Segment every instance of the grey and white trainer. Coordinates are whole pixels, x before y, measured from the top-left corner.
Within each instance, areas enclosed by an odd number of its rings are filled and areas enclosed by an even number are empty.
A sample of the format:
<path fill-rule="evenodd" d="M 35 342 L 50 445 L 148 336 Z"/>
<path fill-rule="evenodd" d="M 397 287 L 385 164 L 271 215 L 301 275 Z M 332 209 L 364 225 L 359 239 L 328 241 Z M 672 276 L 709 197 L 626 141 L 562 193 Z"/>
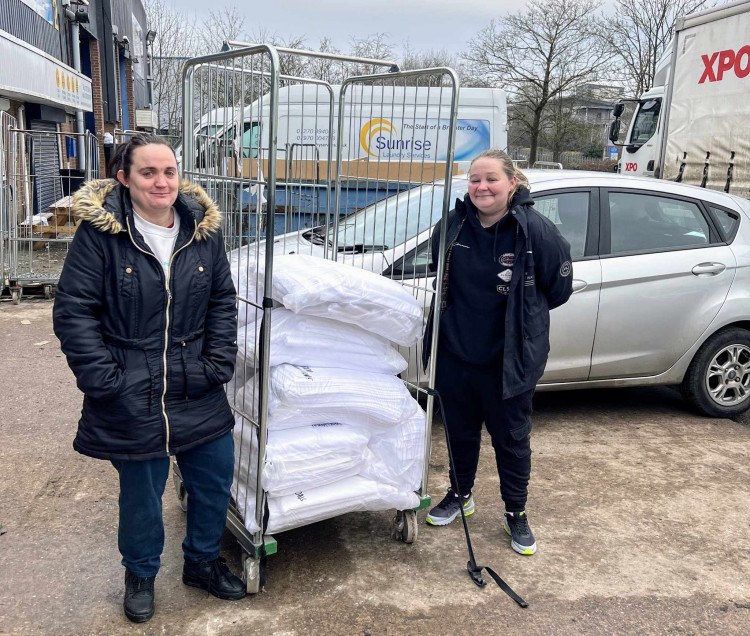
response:
<path fill-rule="evenodd" d="M 431 509 L 426 518 L 426 522 L 431 525 L 438 526 L 444 526 L 454 521 L 461 513 L 459 498 L 456 492 L 451 488 L 449 488 L 446 495 L 441 502 Z M 463 503 L 464 515 L 468 516 L 474 513 L 474 508 L 473 495 L 470 493 L 462 497 Z"/>
<path fill-rule="evenodd" d="M 524 510 L 523 512 L 511 513 L 506 512 L 504 526 L 507 533 L 511 538 L 511 546 L 513 550 L 522 555 L 533 555 L 537 549 L 535 539 L 528 522 L 528 518 Z"/>

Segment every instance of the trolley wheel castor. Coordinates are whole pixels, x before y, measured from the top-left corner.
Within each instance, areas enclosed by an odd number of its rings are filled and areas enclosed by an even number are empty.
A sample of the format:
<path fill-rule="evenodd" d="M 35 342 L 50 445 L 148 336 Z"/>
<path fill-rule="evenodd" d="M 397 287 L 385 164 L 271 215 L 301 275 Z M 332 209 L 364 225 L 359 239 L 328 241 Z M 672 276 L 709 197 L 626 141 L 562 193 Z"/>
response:
<path fill-rule="evenodd" d="M 416 514 L 416 510 L 407 510 L 405 511 L 398 511 L 394 519 L 394 523 L 393 538 L 402 541 L 407 544 L 411 544 L 416 540 L 418 533 L 418 527 Z"/>
<path fill-rule="evenodd" d="M 177 496 L 178 504 L 183 512 L 187 512 L 188 506 L 188 495 L 183 481 L 179 475 L 173 472 L 173 479 L 176 492 Z"/>
<path fill-rule="evenodd" d="M 47 300 L 51 299 L 52 295 L 52 286 L 50 285 L 45 285 L 43 290 L 44 294 L 44 298 Z"/>
<path fill-rule="evenodd" d="M 11 290 L 11 296 L 12 304 L 14 305 L 18 305 L 20 301 L 21 295 L 21 290 L 19 289 L 13 289 L 15 290 Z"/>
<path fill-rule="evenodd" d="M 261 560 L 245 553 L 243 556 L 243 569 L 242 578 L 246 585 L 246 590 L 247 594 L 256 594 L 260 592 L 261 568 Z"/>

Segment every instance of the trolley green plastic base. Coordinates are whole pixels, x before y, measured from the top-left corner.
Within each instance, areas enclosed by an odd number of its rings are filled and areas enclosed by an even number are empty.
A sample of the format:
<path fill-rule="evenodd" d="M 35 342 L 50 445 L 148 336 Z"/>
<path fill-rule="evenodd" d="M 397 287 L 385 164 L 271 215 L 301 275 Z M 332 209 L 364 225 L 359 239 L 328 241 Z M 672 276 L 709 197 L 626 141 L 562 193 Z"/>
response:
<path fill-rule="evenodd" d="M 417 511 L 425 509 L 431 506 L 431 498 L 428 494 L 424 496 L 420 497 L 420 502 L 419 506 L 414 509 Z"/>

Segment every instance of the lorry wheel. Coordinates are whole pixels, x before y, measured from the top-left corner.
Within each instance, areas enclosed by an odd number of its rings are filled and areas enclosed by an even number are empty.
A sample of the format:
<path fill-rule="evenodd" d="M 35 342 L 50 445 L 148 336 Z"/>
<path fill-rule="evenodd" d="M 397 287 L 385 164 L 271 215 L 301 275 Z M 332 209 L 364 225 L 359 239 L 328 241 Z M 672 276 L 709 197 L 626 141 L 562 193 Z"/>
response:
<path fill-rule="evenodd" d="M 750 407 L 750 332 L 740 328 L 729 328 L 710 337 L 697 352 L 682 382 L 681 391 L 687 402 L 701 413 L 713 417 L 731 417 L 744 412 Z"/>

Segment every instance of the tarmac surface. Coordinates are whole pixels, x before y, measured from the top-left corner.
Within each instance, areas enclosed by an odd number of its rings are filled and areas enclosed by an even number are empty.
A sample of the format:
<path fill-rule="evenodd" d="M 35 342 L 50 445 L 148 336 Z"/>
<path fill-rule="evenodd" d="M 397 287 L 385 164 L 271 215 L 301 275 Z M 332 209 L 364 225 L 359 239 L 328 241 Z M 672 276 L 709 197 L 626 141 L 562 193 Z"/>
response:
<path fill-rule="evenodd" d="M 156 581 L 157 613 L 147 625 L 131 625 L 121 610 L 124 571 L 117 549 L 117 474 L 109 463 L 84 457 L 71 449 L 82 400 L 51 328 L 51 302 L 24 298 L 19 306 L 0 301 L 0 632 L 6 634 L 418 634 L 513 633 L 539 634 L 750 634 L 750 416 L 733 421 L 700 417 L 688 411 L 677 392 L 668 388 L 628 389 L 536 394 L 534 406 L 533 465 L 528 512 L 538 543 L 538 554 L 525 558 L 513 552 L 502 526 L 502 509 L 491 446 L 485 438 L 475 493 L 477 512 L 468 520 L 478 562 L 493 567 L 531 606 L 522 610 L 493 583 L 480 590 L 470 581 L 465 569 L 467 554 L 460 522 L 444 528 L 427 527 L 420 512 L 419 539 L 411 546 L 391 540 L 392 512 L 347 515 L 278 535 L 279 553 L 270 557 L 266 592 L 237 602 L 222 602 L 180 582 L 185 519 L 169 483 L 164 499 L 166 542 L 162 569 Z M 447 462 L 442 426 L 434 423 L 429 491 L 437 502 L 447 487 Z M 225 536 L 224 553 L 235 572 L 239 572 L 239 549 L 230 534 Z"/>

